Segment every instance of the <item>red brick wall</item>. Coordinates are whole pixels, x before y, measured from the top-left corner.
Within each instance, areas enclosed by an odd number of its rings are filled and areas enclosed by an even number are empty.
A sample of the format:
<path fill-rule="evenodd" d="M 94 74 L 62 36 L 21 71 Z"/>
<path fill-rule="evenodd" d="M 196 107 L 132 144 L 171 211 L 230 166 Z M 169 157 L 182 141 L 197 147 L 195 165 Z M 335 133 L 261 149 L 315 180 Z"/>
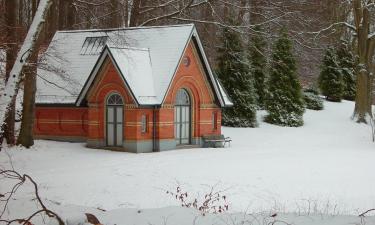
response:
<path fill-rule="evenodd" d="M 135 102 L 116 69 L 108 58 L 103 65 L 87 96 L 88 108 L 68 107 L 43 107 L 37 106 L 36 113 L 35 134 L 46 136 L 85 137 L 91 140 L 105 140 L 105 122 L 106 116 L 105 106 L 107 97 L 112 93 L 119 93 L 123 98 L 125 102 L 124 113 L 124 140 L 148 140 L 152 139 L 153 129 L 153 109 L 142 109 L 136 108 Z M 161 108 L 156 111 L 156 139 L 174 139 L 174 110 L 173 106 L 176 94 L 179 89 L 183 88 L 187 90 L 192 100 L 192 107 L 193 137 L 199 137 L 205 134 L 221 134 L 221 110 L 215 103 L 214 96 L 196 51 L 194 44 L 190 43 L 185 53 L 184 57 L 189 57 L 191 63 L 187 66 L 183 63 L 179 66 L 176 74 L 166 96 L 165 101 Z M 142 115 L 147 115 L 148 121 L 148 128 L 146 133 L 141 133 L 141 119 Z M 217 113 L 217 129 L 213 130 L 212 117 L 214 112 Z"/>
<path fill-rule="evenodd" d="M 187 67 L 183 62 L 179 66 L 177 72 L 168 92 L 160 113 L 159 120 L 162 125 L 159 134 L 161 139 L 174 138 L 174 111 L 173 106 L 177 92 L 182 88 L 188 91 L 192 100 L 192 107 L 193 137 L 200 137 L 206 134 L 221 134 L 221 109 L 215 104 L 214 95 L 212 91 L 207 77 L 204 73 L 204 71 L 194 44 L 190 43 L 186 50 L 184 57 L 188 57 L 190 59 L 190 63 Z M 213 111 L 217 113 L 218 117 L 216 130 L 213 129 L 212 118 Z"/>
<path fill-rule="evenodd" d="M 57 136 L 77 137 L 86 138 L 88 131 L 88 108 L 64 107 L 45 107 L 37 106 L 36 109 L 34 129 L 34 133 L 37 135 L 44 136 L 59 137 Z"/>
<path fill-rule="evenodd" d="M 121 78 L 117 73 L 115 68 L 108 58 L 101 71 L 99 76 L 97 76 L 88 94 L 89 116 L 89 128 L 88 139 L 96 139 L 105 140 L 105 123 L 106 113 L 105 108 L 107 97 L 112 93 L 118 93 L 123 97 L 125 108 L 130 107 L 134 105 L 134 101 L 129 93 L 126 89 Z M 124 110 L 124 120 L 130 121 L 133 116 L 130 110 Z M 133 127 L 126 126 L 124 129 L 124 134 L 130 134 L 135 132 Z"/>

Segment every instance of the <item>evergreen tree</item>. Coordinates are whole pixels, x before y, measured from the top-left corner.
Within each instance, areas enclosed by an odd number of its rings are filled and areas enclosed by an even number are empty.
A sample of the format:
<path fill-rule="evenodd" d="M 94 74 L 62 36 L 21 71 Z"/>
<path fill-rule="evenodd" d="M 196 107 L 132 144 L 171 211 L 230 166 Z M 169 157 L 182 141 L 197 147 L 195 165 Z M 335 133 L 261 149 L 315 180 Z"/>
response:
<path fill-rule="evenodd" d="M 217 73 L 220 80 L 227 91 L 235 106 L 223 110 L 223 125 L 235 127 L 253 127 L 257 126 L 256 117 L 256 100 L 252 77 L 247 63 L 245 53 L 240 38 L 239 33 L 230 28 L 224 28 L 221 39 L 222 39 L 222 45 L 218 51 L 219 56 L 218 59 L 218 66 Z"/>
<path fill-rule="evenodd" d="M 343 41 L 340 46 L 337 52 L 337 56 L 339 61 L 339 65 L 341 69 L 342 73 L 343 85 L 343 99 L 352 101 L 355 100 L 356 90 L 355 66 L 356 65 L 355 58 L 348 44 L 348 42 L 344 41 Z"/>
<path fill-rule="evenodd" d="M 341 101 L 343 94 L 344 87 L 342 77 L 342 73 L 338 63 L 337 56 L 335 50 L 331 47 L 329 47 L 326 52 L 323 61 L 322 69 L 318 80 L 320 89 L 323 95 L 327 97 L 325 98 L 330 101 L 339 102 Z"/>
<path fill-rule="evenodd" d="M 254 86 L 257 96 L 257 103 L 260 108 L 264 108 L 264 104 L 266 92 L 266 74 L 265 69 L 266 63 L 266 59 L 264 55 L 264 48 L 266 47 L 266 43 L 263 36 L 259 34 L 262 30 L 258 25 L 255 29 L 257 32 L 257 34 L 254 34 L 250 40 L 249 47 L 249 61 L 252 68 L 254 79 Z"/>
<path fill-rule="evenodd" d="M 292 44 L 288 37 L 286 29 L 282 29 L 279 39 L 276 42 L 273 50 L 270 75 L 268 82 L 268 92 L 265 107 L 268 112 L 265 121 L 276 125 L 296 127 L 303 125 L 304 104 L 301 86 L 297 77 L 296 72 L 297 68 L 295 59 L 292 52 Z"/>

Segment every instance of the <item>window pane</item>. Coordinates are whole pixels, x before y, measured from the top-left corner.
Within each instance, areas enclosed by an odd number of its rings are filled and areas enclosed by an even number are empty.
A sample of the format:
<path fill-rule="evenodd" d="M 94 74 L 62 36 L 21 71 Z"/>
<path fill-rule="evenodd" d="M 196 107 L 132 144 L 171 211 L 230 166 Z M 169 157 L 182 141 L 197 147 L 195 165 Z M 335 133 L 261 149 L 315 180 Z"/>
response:
<path fill-rule="evenodd" d="M 117 124 L 116 139 L 116 143 L 117 141 L 116 145 L 118 146 L 122 146 L 123 138 L 122 132 L 123 128 L 122 124 Z"/>
<path fill-rule="evenodd" d="M 182 110 L 181 114 L 182 112 L 181 121 L 182 122 L 186 121 L 185 116 L 186 118 L 186 112 L 185 107 L 182 107 L 181 110 Z"/>
<path fill-rule="evenodd" d="M 176 124 L 178 121 L 178 107 L 175 107 L 175 117 L 174 118 Z"/>
<path fill-rule="evenodd" d="M 185 117 L 185 121 L 190 121 L 190 108 L 189 107 L 185 107 L 186 112 Z"/>
<path fill-rule="evenodd" d="M 189 127 L 189 123 L 186 123 L 185 128 L 185 136 L 188 140 L 189 136 L 189 129 L 190 131 Z"/>
<path fill-rule="evenodd" d="M 174 126 L 174 135 L 176 139 L 177 137 L 177 123 L 175 123 Z"/>
<path fill-rule="evenodd" d="M 112 107 L 108 107 L 107 110 L 107 121 L 111 123 L 115 122 L 114 121 L 114 108 Z"/>
<path fill-rule="evenodd" d="M 116 114 L 116 122 L 118 123 L 122 123 L 123 121 L 123 111 L 122 107 L 117 107 L 116 110 L 117 111 Z"/>
<path fill-rule="evenodd" d="M 84 42 L 80 51 L 80 54 L 83 55 L 96 55 L 101 53 L 105 44 L 107 40 L 107 37 L 105 36 L 101 36 L 97 37 L 87 37 Z"/>
<path fill-rule="evenodd" d="M 180 136 L 180 124 L 179 123 L 177 124 L 176 135 L 177 133 L 176 138 L 178 138 L 179 140 Z"/>
<path fill-rule="evenodd" d="M 186 138 L 187 135 L 186 130 L 187 125 L 185 121 L 182 126 L 182 132 L 181 130 L 182 134 L 182 138 Z"/>
<path fill-rule="evenodd" d="M 121 96 L 117 94 L 112 94 L 107 100 L 107 104 L 110 105 L 123 105 L 123 101 Z"/>
<path fill-rule="evenodd" d="M 176 109 L 176 122 L 179 123 L 181 119 L 180 111 L 181 109 L 182 108 L 178 107 Z"/>
<path fill-rule="evenodd" d="M 114 144 L 114 125 L 112 124 L 108 124 L 107 127 L 107 136 L 108 144 L 109 146 L 113 146 Z"/>
<path fill-rule="evenodd" d="M 190 101 L 188 93 L 184 89 L 180 89 L 177 94 L 176 97 L 175 104 L 178 105 L 186 105 L 190 104 Z"/>
<path fill-rule="evenodd" d="M 147 130 L 147 119 L 146 115 L 142 115 L 141 120 L 141 130 L 144 134 Z"/>

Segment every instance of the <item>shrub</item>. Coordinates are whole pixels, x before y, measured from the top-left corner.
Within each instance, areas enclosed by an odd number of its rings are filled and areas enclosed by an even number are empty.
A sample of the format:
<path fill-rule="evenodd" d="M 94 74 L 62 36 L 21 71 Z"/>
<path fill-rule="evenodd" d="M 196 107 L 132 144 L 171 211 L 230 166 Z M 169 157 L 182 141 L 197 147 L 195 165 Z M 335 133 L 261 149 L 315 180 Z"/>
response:
<path fill-rule="evenodd" d="M 323 101 L 317 93 L 312 91 L 306 90 L 305 90 L 303 94 L 304 96 L 305 106 L 307 109 L 316 110 L 323 110 L 324 107 L 323 102 Z"/>
<path fill-rule="evenodd" d="M 294 57 L 292 44 L 285 29 L 283 29 L 279 38 L 276 42 L 273 51 L 271 65 L 271 69 L 268 82 L 268 90 L 265 108 L 269 114 L 265 118 L 266 122 L 277 125 L 282 126 L 298 127 L 303 125 L 303 115 L 305 111 L 301 86 L 297 76 L 297 70 L 296 61 Z"/>
<path fill-rule="evenodd" d="M 323 60 L 322 69 L 318 80 L 320 89 L 322 93 L 326 98 L 329 101 L 337 102 L 341 102 L 343 96 L 344 86 L 343 80 L 342 71 L 339 67 L 337 55 L 335 49 L 330 46 L 326 51 L 326 53 Z"/>
<path fill-rule="evenodd" d="M 247 62 L 245 53 L 239 33 L 230 28 L 224 28 L 221 39 L 222 44 L 218 49 L 218 56 L 217 60 L 218 64 L 216 72 L 220 80 L 234 104 L 233 107 L 223 109 L 222 125 L 226 126 L 235 127 L 257 127 L 256 112 L 257 107 L 256 102 L 257 98 L 253 84 L 254 82 L 250 67 Z M 232 20 L 230 23 L 236 24 Z"/>

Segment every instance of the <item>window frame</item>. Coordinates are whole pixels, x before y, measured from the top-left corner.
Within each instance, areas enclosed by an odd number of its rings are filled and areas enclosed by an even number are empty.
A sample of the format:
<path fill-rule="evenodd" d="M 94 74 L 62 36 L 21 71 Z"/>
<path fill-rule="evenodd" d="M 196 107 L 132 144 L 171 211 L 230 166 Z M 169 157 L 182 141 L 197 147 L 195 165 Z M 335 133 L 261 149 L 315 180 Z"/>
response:
<path fill-rule="evenodd" d="M 143 133 L 143 134 L 148 132 L 148 115 L 146 114 L 142 114 L 141 119 L 141 133 Z"/>

